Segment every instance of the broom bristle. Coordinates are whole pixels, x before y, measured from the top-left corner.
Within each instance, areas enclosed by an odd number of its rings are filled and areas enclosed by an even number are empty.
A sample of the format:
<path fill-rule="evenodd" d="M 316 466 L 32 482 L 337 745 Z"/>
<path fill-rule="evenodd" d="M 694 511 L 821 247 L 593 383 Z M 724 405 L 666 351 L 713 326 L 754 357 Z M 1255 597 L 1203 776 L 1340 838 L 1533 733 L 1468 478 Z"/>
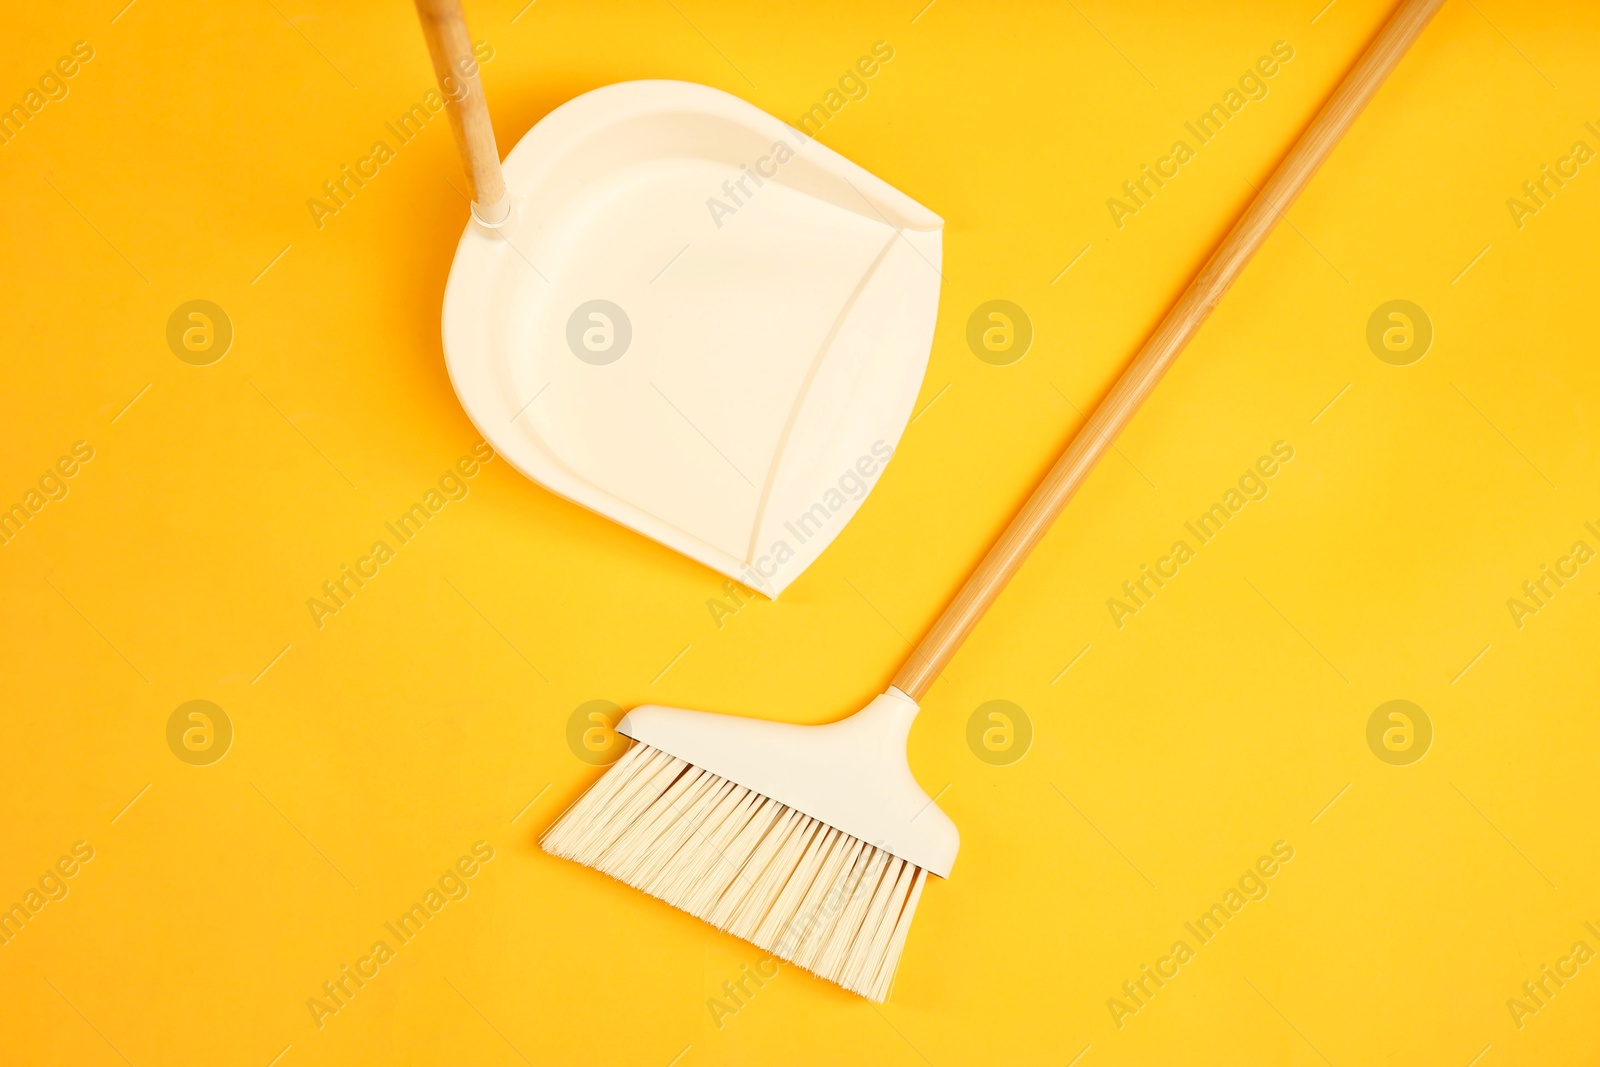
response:
<path fill-rule="evenodd" d="M 540 840 L 547 852 L 597 869 L 862 996 L 881 1003 L 886 998 L 928 872 L 778 802 L 647 745 L 637 744 L 562 815 Z"/>

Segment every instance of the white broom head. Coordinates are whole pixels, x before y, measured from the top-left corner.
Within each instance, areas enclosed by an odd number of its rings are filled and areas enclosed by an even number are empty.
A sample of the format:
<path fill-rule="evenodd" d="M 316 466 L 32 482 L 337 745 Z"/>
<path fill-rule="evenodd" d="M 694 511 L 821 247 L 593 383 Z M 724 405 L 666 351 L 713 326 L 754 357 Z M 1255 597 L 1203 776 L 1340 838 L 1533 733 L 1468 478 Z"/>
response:
<path fill-rule="evenodd" d="M 905 758 L 905 740 L 918 705 L 893 688 L 853 716 L 825 726 L 802 726 L 656 706 L 635 709 L 617 727 L 638 742 L 544 834 L 541 844 L 549 853 L 591 866 L 866 998 L 885 1001 L 928 873 L 947 877 L 960 843 L 955 826 L 916 783 Z"/>

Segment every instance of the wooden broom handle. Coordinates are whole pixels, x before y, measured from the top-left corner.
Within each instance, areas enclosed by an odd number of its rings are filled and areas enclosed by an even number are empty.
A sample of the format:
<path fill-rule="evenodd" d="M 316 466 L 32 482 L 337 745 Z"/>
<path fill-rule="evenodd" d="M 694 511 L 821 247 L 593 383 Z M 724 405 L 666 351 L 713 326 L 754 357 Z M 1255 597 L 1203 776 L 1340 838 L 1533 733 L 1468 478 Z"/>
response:
<path fill-rule="evenodd" d="M 476 214 L 487 223 L 503 222 L 509 205 L 499 157 L 469 33 L 460 0 L 415 0 L 417 9 L 456 143 L 465 167 L 469 193 Z"/>
<path fill-rule="evenodd" d="M 1444 0 L 1405 0 L 1396 10 L 1222 242 L 1145 343 L 1141 350 L 896 675 L 893 685 L 915 700 L 920 700 L 977 623 L 1052 524 L 1113 440 L 1124 428 L 1272 230 L 1280 214 L 1289 207 Z"/>

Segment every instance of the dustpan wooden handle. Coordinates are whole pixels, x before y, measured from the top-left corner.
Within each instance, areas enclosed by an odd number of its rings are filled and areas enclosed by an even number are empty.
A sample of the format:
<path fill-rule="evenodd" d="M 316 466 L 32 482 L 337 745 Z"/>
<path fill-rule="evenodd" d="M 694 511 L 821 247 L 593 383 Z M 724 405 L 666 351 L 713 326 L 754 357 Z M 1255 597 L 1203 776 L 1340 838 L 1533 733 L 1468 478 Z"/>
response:
<path fill-rule="evenodd" d="M 959 591 L 894 679 L 894 686 L 919 701 L 979 620 L 1047 531 L 1103 453 L 1136 412 L 1289 207 L 1444 0 L 1405 0 L 1396 10 L 1222 242 L 1146 342 L 1139 353 Z"/>
<path fill-rule="evenodd" d="M 451 127 L 465 169 L 474 212 L 484 221 L 493 224 L 504 221 L 509 205 L 499 157 L 469 33 L 460 0 L 415 0 L 440 90 L 445 99 Z"/>

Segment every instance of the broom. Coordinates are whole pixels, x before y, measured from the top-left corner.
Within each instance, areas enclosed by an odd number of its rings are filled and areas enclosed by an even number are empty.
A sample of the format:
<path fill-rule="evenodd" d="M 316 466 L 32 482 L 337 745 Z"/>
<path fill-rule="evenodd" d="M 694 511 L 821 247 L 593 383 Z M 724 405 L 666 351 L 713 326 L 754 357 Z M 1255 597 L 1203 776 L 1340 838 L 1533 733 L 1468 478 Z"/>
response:
<path fill-rule="evenodd" d="M 891 689 L 845 720 L 821 726 L 803 726 L 655 706 L 633 709 L 616 728 L 637 741 L 541 838 L 546 852 L 591 866 L 875 1002 L 885 1000 L 928 874 L 947 877 L 960 844 L 956 828 L 912 778 L 904 745 L 921 697 L 1187 343 L 1443 1 L 1408 0 L 1400 5 L 1117 382 L 894 678 Z"/>

